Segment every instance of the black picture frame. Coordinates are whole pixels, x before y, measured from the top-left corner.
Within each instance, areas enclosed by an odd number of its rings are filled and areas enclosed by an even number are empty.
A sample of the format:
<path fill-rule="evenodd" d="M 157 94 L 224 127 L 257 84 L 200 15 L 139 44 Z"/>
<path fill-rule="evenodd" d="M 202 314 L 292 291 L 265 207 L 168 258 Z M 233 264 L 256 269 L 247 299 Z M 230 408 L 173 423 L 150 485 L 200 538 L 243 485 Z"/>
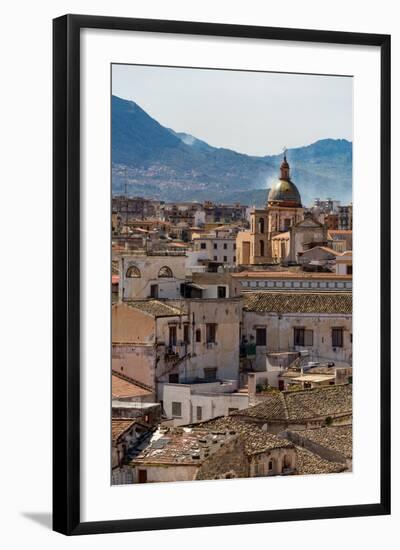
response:
<path fill-rule="evenodd" d="M 53 20 L 53 232 L 53 309 L 53 530 L 70 535 L 212 526 L 381 515 L 390 514 L 390 36 L 386 35 L 207 23 L 76 15 L 66 15 Z M 381 410 L 380 473 L 381 493 L 379 502 L 359 505 L 229 513 L 90 522 L 81 523 L 80 516 L 80 32 L 83 28 L 125 30 L 241 38 L 250 38 L 370 46 L 378 46 L 381 52 L 381 170 L 380 174 L 381 210 L 381 296 L 381 349 L 380 390 Z"/>

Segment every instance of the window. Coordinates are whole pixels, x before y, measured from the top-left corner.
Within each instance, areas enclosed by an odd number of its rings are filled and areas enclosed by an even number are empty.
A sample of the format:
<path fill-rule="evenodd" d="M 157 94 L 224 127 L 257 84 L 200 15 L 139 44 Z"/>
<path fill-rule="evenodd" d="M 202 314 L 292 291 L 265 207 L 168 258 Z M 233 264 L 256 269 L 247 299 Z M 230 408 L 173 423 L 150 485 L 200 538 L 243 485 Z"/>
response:
<path fill-rule="evenodd" d="M 265 224 L 264 222 L 264 218 L 260 218 L 259 221 L 258 225 L 259 227 L 259 233 L 264 233 L 264 228 Z"/>
<path fill-rule="evenodd" d="M 332 328 L 332 347 L 343 347 L 343 330 L 342 326 L 337 328 Z"/>
<path fill-rule="evenodd" d="M 177 340 L 177 327 L 175 326 L 169 326 L 169 345 L 172 346 L 176 346 Z"/>
<path fill-rule="evenodd" d="M 216 341 L 216 323 L 207 323 L 206 326 L 206 342 L 209 343 L 215 343 Z"/>
<path fill-rule="evenodd" d="M 224 286 L 218 286 L 217 288 L 218 298 L 226 298 L 226 287 Z"/>
<path fill-rule="evenodd" d="M 233 250 L 236 250 L 236 243 L 234 243 L 233 246 Z"/>
<path fill-rule="evenodd" d="M 217 243 L 214 243 L 213 248 L 215 249 L 219 248 L 218 247 Z"/>
<path fill-rule="evenodd" d="M 141 277 L 141 273 L 139 269 L 135 266 L 130 266 L 126 272 L 126 278 L 139 278 Z"/>
<path fill-rule="evenodd" d="M 271 471 L 273 470 L 273 460 L 270 460 L 268 464 L 268 470 Z"/>
<path fill-rule="evenodd" d="M 199 343 L 201 342 L 201 330 L 199 329 L 197 329 L 195 334 L 196 336 L 196 342 Z"/>
<path fill-rule="evenodd" d="M 264 256 L 265 254 L 265 245 L 263 240 L 260 240 L 260 256 Z"/>
<path fill-rule="evenodd" d="M 207 243 L 203 242 L 200 244 L 200 248 L 202 249 L 206 249 L 206 244 Z"/>
<path fill-rule="evenodd" d="M 163 266 L 159 271 L 158 276 L 158 278 L 172 278 L 173 276 L 172 270 L 167 266 Z"/>
<path fill-rule="evenodd" d="M 182 406 L 181 402 L 172 402 L 172 416 L 175 417 L 181 417 L 182 415 Z"/>
<path fill-rule="evenodd" d="M 183 331 L 183 340 L 185 344 L 189 344 L 190 342 L 190 325 L 188 324 L 184 324 Z"/>
<path fill-rule="evenodd" d="M 217 378 L 217 369 L 216 367 L 214 368 L 204 368 L 204 379 L 208 381 L 215 381 Z"/>
<path fill-rule="evenodd" d="M 256 328 L 256 346 L 266 346 L 266 338 L 267 340 L 266 332 L 266 328 Z"/>
<path fill-rule="evenodd" d="M 202 419 L 202 408 L 201 406 L 197 406 L 196 409 L 196 419 L 197 421 L 201 421 Z"/>
<path fill-rule="evenodd" d="M 348 274 L 352 275 L 352 265 L 347 265 L 346 272 Z"/>
<path fill-rule="evenodd" d="M 172 373 L 174 374 L 169 374 L 168 381 L 170 383 L 179 383 L 179 374 L 177 373 Z"/>
<path fill-rule="evenodd" d="M 301 327 L 297 328 L 298 327 L 294 328 L 294 345 L 297 346 L 313 346 L 313 330 L 306 329 Z"/>
<path fill-rule="evenodd" d="M 214 261 L 217 261 L 218 257 L 217 259 L 217 256 L 214 256 L 213 260 L 214 258 Z"/>
<path fill-rule="evenodd" d="M 227 248 L 227 243 L 224 243 L 223 245 L 223 249 L 226 250 Z"/>
<path fill-rule="evenodd" d="M 224 262 L 227 262 L 227 256 L 224 256 L 223 259 Z"/>

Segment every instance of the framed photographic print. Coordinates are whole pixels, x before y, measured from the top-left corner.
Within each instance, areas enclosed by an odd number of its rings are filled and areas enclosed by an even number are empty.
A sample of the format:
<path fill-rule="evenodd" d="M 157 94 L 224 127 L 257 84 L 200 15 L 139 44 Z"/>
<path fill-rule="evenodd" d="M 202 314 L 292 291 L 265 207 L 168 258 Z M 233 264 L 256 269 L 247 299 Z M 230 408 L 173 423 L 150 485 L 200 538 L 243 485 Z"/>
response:
<path fill-rule="evenodd" d="M 382 35 L 170 21 L 67 15 L 54 21 L 54 529 L 67 535 L 390 514 L 390 36 Z"/>

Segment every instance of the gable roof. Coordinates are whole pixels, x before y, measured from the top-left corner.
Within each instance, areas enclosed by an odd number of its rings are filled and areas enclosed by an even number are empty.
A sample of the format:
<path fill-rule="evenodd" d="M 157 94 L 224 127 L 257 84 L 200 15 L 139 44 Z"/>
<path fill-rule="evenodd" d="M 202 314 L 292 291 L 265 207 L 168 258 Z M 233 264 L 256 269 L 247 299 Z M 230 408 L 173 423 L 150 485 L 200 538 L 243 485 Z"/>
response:
<path fill-rule="evenodd" d="M 349 292 L 342 292 L 338 293 L 333 291 L 316 293 L 308 291 L 304 292 L 299 291 L 293 292 L 286 292 L 282 291 L 278 292 L 258 291 L 260 292 L 246 292 L 243 297 L 243 310 L 264 313 L 322 313 L 343 314 L 352 315 L 352 294 Z"/>
<path fill-rule="evenodd" d="M 112 377 L 112 399 L 118 399 L 131 398 L 149 396 L 153 395 L 153 392 L 130 381 L 124 378 L 113 372 Z"/>
<path fill-rule="evenodd" d="M 329 427 L 324 427 L 313 429 L 309 429 L 297 432 L 302 438 L 307 439 L 321 446 L 338 452 L 347 458 L 352 458 L 352 426 L 343 425 L 345 426 Z"/>
<path fill-rule="evenodd" d="M 352 410 L 352 386 L 348 384 L 346 385 L 335 385 L 297 391 L 286 391 L 277 393 L 273 393 L 263 398 L 263 401 L 254 406 L 236 411 L 232 412 L 232 416 L 243 417 L 249 417 L 263 421 L 291 421 L 311 419 L 311 418 L 345 414 L 350 414 Z"/>
<path fill-rule="evenodd" d="M 137 421 L 134 419 L 116 418 L 112 418 L 112 442 L 117 443 L 121 436 L 129 430 Z"/>
<path fill-rule="evenodd" d="M 243 422 L 239 417 L 227 416 L 222 416 L 197 424 L 192 425 L 194 429 L 204 429 L 212 431 L 214 433 L 220 432 L 237 433 L 242 437 L 244 441 L 246 454 L 251 455 L 274 449 L 281 448 L 293 447 L 293 445 L 289 440 L 281 438 L 271 433 L 264 431 L 256 425 Z"/>
<path fill-rule="evenodd" d="M 122 302 L 132 308 L 142 311 L 156 318 L 161 317 L 178 316 L 187 313 L 187 308 L 183 303 L 181 307 L 175 304 L 173 305 L 166 302 L 153 299 L 147 300 L 135 300 Z"/>

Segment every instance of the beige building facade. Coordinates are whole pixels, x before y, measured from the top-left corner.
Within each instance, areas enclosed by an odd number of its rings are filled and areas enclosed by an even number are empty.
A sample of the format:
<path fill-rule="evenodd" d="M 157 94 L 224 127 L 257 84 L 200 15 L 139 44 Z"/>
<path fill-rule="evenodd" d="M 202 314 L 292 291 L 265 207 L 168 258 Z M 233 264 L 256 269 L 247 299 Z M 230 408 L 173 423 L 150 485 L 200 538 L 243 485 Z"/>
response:
<path fill-rule="evenodd" d="M 267 204 L 265 209 L 253 209 L 250 214 L 250 231 L 240 232 L 237 237 L 237 265 L 256 265 L 274 262 L 271 239 L 275 236 L 288 230 L 304 218 L 304 210 L 301 203 L 301 198 L 297 188 L 290 178 L 290 168 L 285 155 L 280 168 L 280 178 L 272 187 L 268 196 Z"/>

